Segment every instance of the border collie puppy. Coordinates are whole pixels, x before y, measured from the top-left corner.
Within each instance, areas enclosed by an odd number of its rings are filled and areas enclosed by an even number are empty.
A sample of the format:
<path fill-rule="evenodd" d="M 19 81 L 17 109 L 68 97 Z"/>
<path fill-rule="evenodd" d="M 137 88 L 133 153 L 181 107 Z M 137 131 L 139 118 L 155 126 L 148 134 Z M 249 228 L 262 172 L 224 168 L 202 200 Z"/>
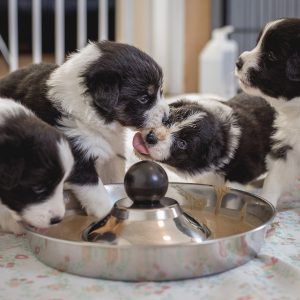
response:
<path fill-rule="evenodd" d="M 143 158 L 150 158 L 173 167 L 178 173 L 196 176 L 212 172 L 218 176 L 212 177 L 215 181 L 209 184 L 223 184 L 228 181 L 244 184 L 248 183 L 265 173 L 267 169 L 266 160 L 279 154 L 273 147 L 273 140 L 272 136 L 276 130 L 273 125 L 276 118 L 276 112 L 264 99 L 243 94 L 239 94 L 233 98 L 225 102 L 207 99 L 194 102 L 183 100 L 171 104 L 169 120 L 165 126 L 151 130 L 139 132 L 133 137 L 133 145 L 139 156 Z M 268 198 L 275 206 L 278 199 Z M 277 181 L 273 181 L 273 187 L 281 184 Z"/>
<path fill-rule="evenodd" d="M 63 195 L 63 185 L 70 173 L 72 169 L 74 161 L 72 153 L 67 140 L 55 129 L 39 119 L 28 109 L 12 100 L 1 98 L 0 101 L 0 229 L 11 232 L 18 233 L 22 233 L 22 226 L 17 222 L 20 221 L 37 228 L 46 228 L 61 221 L 65 213 L 65 207 Z"/>
<path fill-rule="evenodd" d="M 123 137 L 124 127 L 140 128 L 154 128 L 161 125 L 167 118 L 169 109 L 162 95 L 162 70 L 152 58 L 135 47 L 124 44 L 105 41 L 98 43 L 91 43 L 78 52 L 70 56 L 68 60 L 60 66 L 49 64 L 36 64 L 14 72 L 3 78 L 0 82 L 0 95 L 15 99 L 34 111 L 36 115 L 49 124 L 58 128 L 69 139 L 75 159 L 74 169 L 68 181 L 68 186 L 85 209 L 88 214 L 101 218 L 110 211 L 112 204 L 100 178 L 107 177 L 112 181 L 122 181 L 125 170 Z"/>
<path fill-rule="evenodd" d="M 300 19 L 280 19 L 268 23 L 262 30 L 258 38 L 255 48 L 250 51 L 242 53 L 236 64 L 236 74 L 239 80 L 241 87 L 246 93 L 263 97 L 277 110 L 278 114 L 275 125 L 276 131 L 273 137 L 274 144 L 273 149 L 277 154 L 268 160 L 268 166 L 269 172 L 265 181 L 264 197 L 275 197 L 279 194 L 290 188 L 290 183 L 295 182 L 300 173 L 299 162 L 300 164 Z M 274 186 L 273 182 L 278 182 L 278 185 Z"/>

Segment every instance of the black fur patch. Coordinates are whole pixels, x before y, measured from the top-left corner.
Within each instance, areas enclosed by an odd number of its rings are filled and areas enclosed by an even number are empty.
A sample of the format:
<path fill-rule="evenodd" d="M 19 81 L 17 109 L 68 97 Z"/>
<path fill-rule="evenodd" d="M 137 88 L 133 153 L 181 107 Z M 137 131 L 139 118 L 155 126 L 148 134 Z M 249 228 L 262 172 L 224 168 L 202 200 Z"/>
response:
<path fill-rule="evenodd" d="M 65 171 L 62 165 L 58 151 L 57 144 L 63 137 L 52 127 L 34 117 L 30 117 L 24 113 L 21 113 L 17 116 L 7 118 L 6 122 L 0 126 L 0 196 L 2 203 L 15 211 L 20 212 L 30 204 L 40 203 L 48 199 L 54 191 L 58 183 L 62 180 Z"/>
<path fill-rule="evenodd" d="M 86 158 L 83 152 L 76 146 L 76 142 L 75 141 L 71 139 L 70 142 L 72 146 L 72 152 L 74 156 L 75 162 L 72 172 L 69 177 L 68 181 L 74 184 L 80 185 L 89 184 L 94 185 L 98 184 L 98 177 L 97 172 L 95 166 L 95 160 L 98 158 L 94 158 L 92 157 Z"/>
<path fill-rule="evenodd" d="M 242 93 L 233 98 L 225 103 L 231 107 L 234 111 L 235 116 L 241 129 L 241 135 L 238 148 L 237 149 L 234 157 L 229 164 L 224 167 L 225 178 L 229 180 L 244 183 L 250 182 L 265 172 L 266 168 L 265 162 L 267 154 L 271 151 L 271 147 L 273 143 L 272 136 L 275 131 L 273 124 L 275 116 L 275 111 L 264 99 L 257 97 L 250 96 L 246 94 Z"/>
<path fill-rule="evenodd" d="M 233 158 L 225 166 L 220 165 L 227 157 L 230 145 L 229 136 L 230 123 L 233 120 L 226 120 L 222 121 L 219 117 L 208 112 L 205 107 L 195 102 L 179 102 L 171 105 L 169 126 L 176 122 L 189 118 L 190 115 L 196 112 L 206 112 L 206 116 L 200 118 L 192 124 L 184 127 L 174 134 L 170 157 L 163 162 L 176 168 L 182 172 L 186 172 L 190 174 L 199 174 L 205 171 L 213 171 L 215 166 L 219 166 L 216 171 L 224 175 L 226 180 L 242 183 L 246 183 L 256 178 L 266 171 L 265 159 L 267 154 L 271 151 L 272 142 L 271 137 L 274 131 L 273 124 L 275 113 L 271 107 L 264 99 L 243 94 L 240 94 L 223 104 L 233 108 L 234 115 L 241 130 L 241 136 Z M 187 145 L 182 148 L 182 140 Z"/>
<path fill-rule="evenodd" d="M 56 109 L 47 97 L 47 90 L 46 82 L 49 78 L 50 74 L 58 67 L 53 64 L 48 64 L 42 63 L 40 64 L 34 64 L 11 73 L 0 80 L 0 97 L 13 99 L 18 102 L 19 102 L 31 110 L 40 118 L 51 125 L 56 125 L 61 116 L 61 112 Z"/>
<path fill-rule="evenodd" d="M 262 37 L 260 55 L 258 62 L 258 68 L 250 68 L 248 72 L 249 72 L 250 85 L 260 90 L 267 95 L 276 98 L 282 97 L 288 100 L 300 96 L 300 19 L 284 19 L 277 24 L 271 27 Z"/>

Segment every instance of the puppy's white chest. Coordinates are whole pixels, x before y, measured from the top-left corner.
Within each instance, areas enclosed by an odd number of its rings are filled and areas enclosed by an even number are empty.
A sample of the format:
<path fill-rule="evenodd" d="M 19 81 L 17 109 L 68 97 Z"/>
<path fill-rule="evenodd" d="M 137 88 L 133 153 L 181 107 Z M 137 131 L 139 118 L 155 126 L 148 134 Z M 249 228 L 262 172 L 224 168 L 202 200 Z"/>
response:
<path fill-rule="evenodd" d="M 63 126 L 63 130 L 65 134 L 72 142 L 75 147 L 83 152 L 83 153 L 87 158 L 91 157 L 96 158 L 100 161 L 104 163 L 109 160 L 117 154 L 123 154 L 123 129 L 119 125 L 96 128 L 81 122 L 77 120 L 63 119 L 61 123 L 64 127 Z"/>

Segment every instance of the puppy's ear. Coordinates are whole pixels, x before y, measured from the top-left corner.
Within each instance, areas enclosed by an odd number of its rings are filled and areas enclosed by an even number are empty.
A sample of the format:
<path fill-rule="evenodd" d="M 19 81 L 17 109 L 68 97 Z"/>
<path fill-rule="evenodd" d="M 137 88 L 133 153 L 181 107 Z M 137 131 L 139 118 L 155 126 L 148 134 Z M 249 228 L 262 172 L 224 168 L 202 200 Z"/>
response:
<path fill-rule="evenodd" d="M 86 82 L 89 92 L 94 99 L 94 103 L 101 109 L 107 112 L 111 112 L 117 104 L 118 102 L 119 95 L 120 77 L 118 73 L 114 71 L 101 71 L 93 74 L 91 73 L 87 75 Z"/>
<path fill-rule="evenodd" d="M 287 77 L 289 80 L 299 82 L 300 80 L 300 56 L 298 53 L 294 53 L 288 60 L 286 66 L 286 71 Z"/>
<path fill-rule="evenodd" d="M 24 158 L 17 154 L 23 151 L 17 140 L 16 141 L 11 137 L 2 136 L 0 139 L 0 188 L 5 190 L 9 190 L 16 186 L 20 181 L 25 167 L 25 163 Z"/>

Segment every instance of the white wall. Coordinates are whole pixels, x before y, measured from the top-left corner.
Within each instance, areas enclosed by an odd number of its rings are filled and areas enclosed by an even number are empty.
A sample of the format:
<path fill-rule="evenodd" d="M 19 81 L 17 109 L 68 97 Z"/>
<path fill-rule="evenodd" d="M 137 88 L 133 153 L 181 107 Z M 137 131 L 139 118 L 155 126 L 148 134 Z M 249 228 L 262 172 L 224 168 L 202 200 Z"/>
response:
<path fill-rule="evenodd" d="M 138 47 L 153 57 L 161 66 L 164 72 L 165 92 L 172 94 L 178 94 L 184 92 L 184 0 L 117 0 L 117 41 L 128 43 Z"/>

